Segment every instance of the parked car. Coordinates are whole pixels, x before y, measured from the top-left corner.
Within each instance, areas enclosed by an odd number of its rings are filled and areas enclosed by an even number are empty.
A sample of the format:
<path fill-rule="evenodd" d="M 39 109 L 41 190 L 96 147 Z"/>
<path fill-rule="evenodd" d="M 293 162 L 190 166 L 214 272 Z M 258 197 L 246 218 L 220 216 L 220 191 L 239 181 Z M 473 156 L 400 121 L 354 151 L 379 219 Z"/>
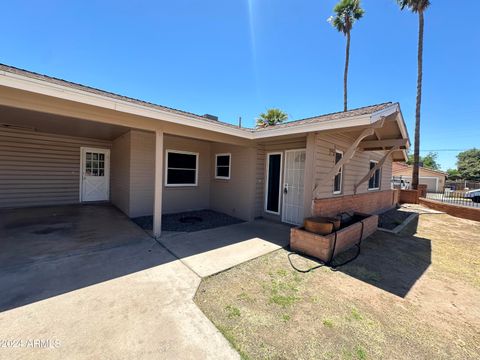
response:
<path fill-rule="evenodd" d="M 464 196 L 465 198 L 470 199 L 474 202 L 476 203 L 480 203 L 480 189 L 475 189 L 473 190 L 467 191 Z"/>
<path fill-rule="evenodd" d="M 392 181 L 392 188 L 395 189 L 399 189 L 406 190 L 410 189 L 410 182 L 400 178 L 393 177 Z"/>

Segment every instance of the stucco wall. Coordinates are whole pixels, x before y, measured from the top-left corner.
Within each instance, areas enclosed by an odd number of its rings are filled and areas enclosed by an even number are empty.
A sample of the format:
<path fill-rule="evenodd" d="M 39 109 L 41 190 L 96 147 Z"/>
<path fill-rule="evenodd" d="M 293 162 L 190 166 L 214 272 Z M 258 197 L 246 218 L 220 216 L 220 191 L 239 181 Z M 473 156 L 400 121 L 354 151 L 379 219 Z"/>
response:
<path fill-rule="evenodd" d="M 211 172 L 210 208 L 239 218 L 245 220 L 252 220 L 255 216 L 254 212 L 255 204 L 255 164 L 257 152 L 255 148 L 235 146 L 225 144 L 213 143 L 211 147 L 211 159 L 212 157 Z M 226 180 L 222 179 L 215 179 L 215 155 L 221 153 L 231 153 L 231 170 L 230 179 Z"/>

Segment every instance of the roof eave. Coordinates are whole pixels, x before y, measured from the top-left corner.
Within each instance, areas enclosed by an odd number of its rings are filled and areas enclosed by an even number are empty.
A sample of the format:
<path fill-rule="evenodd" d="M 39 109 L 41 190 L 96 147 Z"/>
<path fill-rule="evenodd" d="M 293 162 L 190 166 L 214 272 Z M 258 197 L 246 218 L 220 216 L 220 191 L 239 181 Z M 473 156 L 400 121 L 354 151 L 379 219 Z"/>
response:
<path fill-rule="evenodd" d="M 200 119 L 199 118 L 148 106 L 114 98 L 59 84 L 53 83 L 43 80 L 28 77 L 6 71 L 0 71 L 0 86 L 21 90 L 66 100 L 131 114 L 183 125 L 195 127 L 200 127 L 207 130 L 248 139 L 253 139 L 252 131 L 248 129 L 237 128 L 214 122 Z"/>

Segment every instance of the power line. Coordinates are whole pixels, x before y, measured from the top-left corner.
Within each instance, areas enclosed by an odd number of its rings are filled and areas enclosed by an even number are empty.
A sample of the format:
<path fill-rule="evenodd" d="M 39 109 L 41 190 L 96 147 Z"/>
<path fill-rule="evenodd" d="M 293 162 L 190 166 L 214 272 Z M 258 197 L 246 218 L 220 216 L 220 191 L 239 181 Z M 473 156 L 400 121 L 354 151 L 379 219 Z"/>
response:
<path fill-rule="evenodd" d="M 431 149 L 427 150 L 420 150 L 420 152 L 459 152 L 469 150 L 467 149 Z"/>

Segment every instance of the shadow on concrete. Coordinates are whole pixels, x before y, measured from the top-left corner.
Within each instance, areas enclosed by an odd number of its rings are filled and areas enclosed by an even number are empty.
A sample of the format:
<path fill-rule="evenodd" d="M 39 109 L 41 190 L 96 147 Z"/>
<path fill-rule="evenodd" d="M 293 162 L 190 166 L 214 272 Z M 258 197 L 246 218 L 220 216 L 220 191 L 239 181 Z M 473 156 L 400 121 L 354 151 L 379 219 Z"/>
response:
<path fill-rule="evenodd" d="M 280 247 L 286 247 L 289 243 L 290 230 L 291 226 L 284 224 L 261 219 L 253 221 L 191 233 L 183 233 L 179 234 L 172 233 L 161 237 L 159 241 L 170 250 L 179 258 L 184 258 L 241 243 L 250 240 L 257 239 L 271 243 Z"/>
<path fill-rule="evenodd" d="M 118 210 L 109 205 L 77 205 L 7 210 L 1 210 L 0 218 L 0 312 L 8 310 L 75 290 L 177 260 L 174 256 L 156 242 Z"/>
<path fill-rule="evenodd" d="M 359 257 L 354 261 L 337 269 L 342 272 L 400 297 L 405 297 L 418 279 L 420 278 L 431 264 L 431 240 L 414 236 L 418 223 L 418 216 L 400 234 L 396 235 L 378 231 L 362 242 L 361 253 Z M 351 251 L 338 256 L 343 258 L 351 255 Z"/>
<path fill-rule="evenodd" d="M 181 258 L 204 253 L 257 238 L 261 238 L 261 247 L 265 242 L 284 246 L 288 243 L 289 227 L 284 225 L 261 220 L 248 223 L 244 223 L 191 233 L 174 233 L 161 239 L 164 247 L 153 239 L 143 230 L 113 206 L 96 204 L 29 208 L 0 211 L 0 312 L 8 310 L 123 276 L 178 260 L 175 256 Z M 234 253 L 231 261 L 234 266 L 238 260 L 242 262 L 256 254 L 257 243 L 249 243 L 242 251 L 246 254 Z M 217 252 L 197 261 L 217 266 Z"/>

